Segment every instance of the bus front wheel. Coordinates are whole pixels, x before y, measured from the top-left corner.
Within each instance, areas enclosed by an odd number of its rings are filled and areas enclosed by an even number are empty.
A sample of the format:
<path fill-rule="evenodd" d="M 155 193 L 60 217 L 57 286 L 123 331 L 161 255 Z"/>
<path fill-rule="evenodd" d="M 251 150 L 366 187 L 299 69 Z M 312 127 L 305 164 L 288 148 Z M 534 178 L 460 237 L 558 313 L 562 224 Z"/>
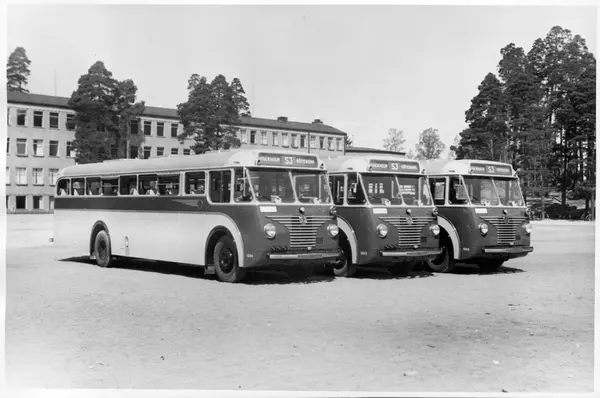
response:
<path fill-rule="evenodd" d="M 453 253 L 452 244 L 447 238 L 441 244 L 442 253 L 435 258 L 427 260 L 428 267 L 434 272 L 445 273 L 450 272 L 454 267 L 456 262 L 453 257 Z"/>
<path fill-rule="evenodd" d="M 245 269 L 240 267 L 238 262 L 236 246 L 231 237 L 227 235 L 221 237 L 215 246 L 213 256 L 213 260 L 217 277 L 222 282 L 236 283 L 241 281 L 245 275 Z"/>
<path fill-rule="evenodd" d="M 112 261 L 111 254 L 110 239 L 106 231 L 102 230 L 97 233 L 95 238 L 94 247 L 94 252 L 97 265 L 101 267 L 108 267 Z"/>
<path fill-rule="evenodd" d="M 341 245 L 340 249 L 342 252 L 338 261 L 334 264 L 333 269 L 334 275 L 337 277 L 352 277 L 356 273 L 357 267 L 352 261 L 351 253 L 347 245 Z"/>

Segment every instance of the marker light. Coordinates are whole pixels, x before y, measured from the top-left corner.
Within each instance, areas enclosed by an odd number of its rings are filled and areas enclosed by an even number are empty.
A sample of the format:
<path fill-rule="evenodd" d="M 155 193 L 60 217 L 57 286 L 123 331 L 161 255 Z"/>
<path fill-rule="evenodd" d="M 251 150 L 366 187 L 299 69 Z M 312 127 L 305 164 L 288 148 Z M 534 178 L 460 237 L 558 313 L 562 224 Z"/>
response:
<path fill-rule="evenodd" d="M 479 229 L 481 233 L 483 236 L 487 235 L 488 231 L 488 225 L 484 223 L 480 223 L 482 224 L 479 224 Z"/>
<path fill-rule="evenodd" d="M 327 231 L 330 236 L 333 237 L 337 236 L 339 233 L 339 229 L 337 225 L 335 224 L 329 224 L 327 227 Z"/>
<path fill-rule="evenodd" d="M 379 224 L 377 227 L 377 232 L 380 237 L 383 238 L 387 236 L 388 230 L 387 226 L 383 224 Z"/>
<path fill-rule="evenodd" d="M 439 225 L 435 224 L 430 226 L 430 230 L 434 237 L 436 237 L 438 236 L 440 232 L 440 228 Z"/>
<path fill-rule="evenodd" d="M 530 223 L 526 223 L 524 226 L 525 230 L 528 235 L 531 233 L 532 229 L 532 225 Z"/>
<path fill-rule="evenodd" d="M 276 233 L 276 228 L 273 224 L 269 223 L 264 226 L 264 232 L 267 238 L 272 239 L 275 237 Z"/>
<path fill-rule="evenodd" d="M 438 208 L 436 207 L 434 207 L 432 211 L 432 215 L 435 216 L 439 215 L 438 214 Z"/>

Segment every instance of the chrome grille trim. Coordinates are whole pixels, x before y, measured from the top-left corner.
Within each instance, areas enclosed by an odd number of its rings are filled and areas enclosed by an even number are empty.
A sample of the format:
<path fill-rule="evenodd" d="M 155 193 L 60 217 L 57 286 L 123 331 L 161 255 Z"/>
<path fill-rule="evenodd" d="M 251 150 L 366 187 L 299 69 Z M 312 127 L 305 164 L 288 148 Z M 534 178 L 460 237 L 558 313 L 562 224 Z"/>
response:
<path fill-rule="evenodd" d="M 497 236 L 497 244 L 513 244 L 516 238 L 517 228 L 521 226 L 527 219 L 523 216 L 507 216 L 508 222 L 505 221 L 505 216 L 480 216 L 480 218 L 487 222 L 491 224 L 496 228 Z"/>
<path fill-rule="evenodd" d="M 316 235 L 317 231 L 324 223 L 333 221 L 330 216 L 306 216 L 306 224 L 302 224 L 300 221 L 300 216 L 268 216 L 266 217 L 272 220 L 283 225 L 288 229 L 290 237 L 290 249 L 298 249 L 316 245 Z"/>
<path fill-rule="evenodd" d="M 435 221 L 435 217 L 430 216 L 418 217 L 412 217 L 412 224 L 409 224 L 407 216 L 391 216 L 389 217 L 380 217 L 381 220 L 386 222 L 395 227 L 398 233 L 398 242 L 400 246 L 413 246 L 415 245 L 420 246 L 421 242 L 421 234 L 424 227 L 429 223 Z"/>

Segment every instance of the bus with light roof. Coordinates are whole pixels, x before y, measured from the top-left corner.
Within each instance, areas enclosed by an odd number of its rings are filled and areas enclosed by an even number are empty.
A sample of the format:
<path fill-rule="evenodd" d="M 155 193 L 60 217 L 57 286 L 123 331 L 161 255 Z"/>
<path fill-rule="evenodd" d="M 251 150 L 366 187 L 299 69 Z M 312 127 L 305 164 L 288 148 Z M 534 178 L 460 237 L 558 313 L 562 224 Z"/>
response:
<path fill-rule="evenodd" d="M 136 258 L 186 264 L 205 268 L 211 266 L 220 282 L 241 282 L 249 268 L 286 266 L 329 263 L 339 258 L 338 233 L 335 210 L 328 184 L 328 177 L 324 164 L 317 155 L 267 150 L 232 150 L 192 156 L 107 161 L 100 163 L 69 166 L 60 171 L 57 181 L 54 216 L 55 224 L 54 244 L 81 255 L 89 255 L 101 267 L 108 267 L 117 258 Z"/>
<path fill-rule="evenodd" d="M 510 164 L 481 160 L 431 160 L 425 165 L 435 205 L 438 209 L 438 222 L 441 229 L 440 242 L 442 253 L 437 258 L 428 261 L 429 267 L 436 272 L 450 272 L 457 262 L 477 264 L 482 271 L 489 272 L 497 270 L 506 260 L 523 257 L 534 250 L 531 244 L 532 227 L 528 215 L 517 174 Z"/>
<path fill-rule="evenodd" d="M 433 203 L 426 177 L 419 162 L 408 159 L 401 159 L 397 156 L 374 153 L 356 153 L 325 159 L 332 193 L 337 210 L 340 248 L 343 253 L 339 261 L 333 265 L 334 275 L 349 277 L 355 274 L 357 267 L 380 265 L 388 267 L 393 274 L 405 274 L 410 271 L 417 261 L 433 258 L 440 254 L 436 208 Z"/>

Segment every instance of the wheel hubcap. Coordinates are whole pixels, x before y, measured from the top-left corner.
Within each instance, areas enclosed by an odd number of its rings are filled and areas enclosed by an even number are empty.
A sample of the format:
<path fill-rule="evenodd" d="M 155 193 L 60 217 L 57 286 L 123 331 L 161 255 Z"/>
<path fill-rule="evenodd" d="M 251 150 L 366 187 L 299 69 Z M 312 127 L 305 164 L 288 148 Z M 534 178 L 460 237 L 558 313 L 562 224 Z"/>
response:
<path fill-rule="evenodd" d="M 225 273 L 228 273 L 232 271 L 234 267 L 234 257 L 233 252 L 229 249 L 224 249 L 220 251 L 219 260 L 219 266 L 221 270 Z"/>
<path fill-rule="evenodd" d="M 102 239 L 99 243 L 98 248 L 98 256 L 100 260 L 105 260 L 106 258 L 106 251 L 107 253 L 106 246 L 106 242 L 103 240 Z"/>

